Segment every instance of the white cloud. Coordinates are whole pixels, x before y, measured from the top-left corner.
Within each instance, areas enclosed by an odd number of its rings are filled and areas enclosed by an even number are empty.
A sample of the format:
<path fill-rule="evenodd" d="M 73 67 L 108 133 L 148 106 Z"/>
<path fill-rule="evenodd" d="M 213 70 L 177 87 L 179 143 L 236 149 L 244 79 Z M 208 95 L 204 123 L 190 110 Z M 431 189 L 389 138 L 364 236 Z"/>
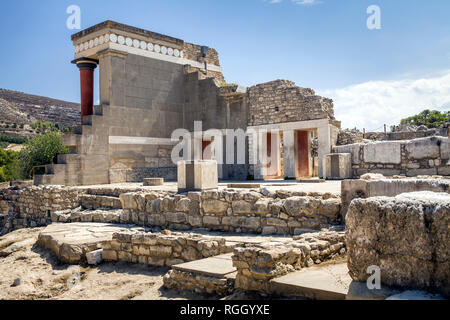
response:
<path fill-rule="evenodd" d="M 313 5 L 321 3 L 321 1 L 315 0 L 292 0 L 292 2 L 298 5 Z"/>
<path fill-rule="evenodd" d="M 281 0 L 264 0 L 264 2 L 267 2 L 273 4 L 280 3 L 283 1 Z"/>
<path fill-rule="evenodd" d="M 395 81 L 371 81 L 339 89 L 325 90 L 317 94 L 334 99 L 335 118 L 342 121 L 342 128 L 351 128 L 356 127 L 360 129 L 364 128 L 371 130 L 383 127 L 384 124 L 391 125 L 398 124 L 401 119 L 418 113 L 426 109 L 436 109 L 442 111 L 450 109 L 450 70 L 442 74 L 433 77 Z"/>

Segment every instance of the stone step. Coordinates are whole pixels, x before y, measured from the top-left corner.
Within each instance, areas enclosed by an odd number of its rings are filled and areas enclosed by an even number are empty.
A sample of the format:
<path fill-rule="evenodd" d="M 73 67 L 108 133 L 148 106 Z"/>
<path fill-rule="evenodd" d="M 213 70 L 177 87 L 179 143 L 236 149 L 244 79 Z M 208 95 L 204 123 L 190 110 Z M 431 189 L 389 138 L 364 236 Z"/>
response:
<path fill-rule="evenodd" d="M 73 210 L 59 211 L 52 213 L 51 220 L 52 218 L 52 222 L 67 223 L 89 222 L 106 223 L 114 224 L 125 223 L 129 223 L 128 218 L 127 220 L 121 219 L 123 215 L 123 210 L 119 209 L 103 209 L 93 210 L 91 209 L 85 210 L 78 208 Z"/>
<path fill-rule="evenodd" d="M 340 264 L 336 264 L 305 268 L 297 272 L 290 273 L 284 276 L 271 280 L 270 286 L 273 293 L 284 296 L 294 296 L 317 300 L 344 300 L 349 290 L 349 287 L 352 280 L 348 274 L 348 270 L 346 262 Z"/>
<path fill-rule="evenodd" d="M 172 269 L 164 276 L 163 281 L 166 288 L 179 290 L 183 292 L 192 290 L 198 293 L 202 293 L 215 294 L 221 296 L 229 295 L 233 290 L 237 272 L 233 266 L 231 257 L 231 253 L 203 259 L 175 265 L 172 265 Z"/>
<path fill-rule="evenodd" d="M 82 196 L 81 197 L 81 201 L 83 208 L 90 209 L 108 208 L 113 209 L 122 209 L 122 206 L 119 198 L 117 197 L 106 196 L 98 195 L 84 195 Z"/>
<path fill-rule="evenodd" d="M 79 154 L 58 154 L 57 157 L 57 163 L 60 164 L 66 164 L 74 162 L 77 162 L 81 160 L 81 158 Z"/>
<path fill-rule="evenodd" d="M 68 162 L 70 163 L 62 164 L 54 164 L 46 165 L 45 170 L 46 170 L 45 174 L 77 174 L 80 172 L 81 168 L 81 164 L 78 162 Z"/>
<path fill-rule="evenodd" d="M 232 264 L 232 258 L 231 260 L 232 253 L 228 253 L 230 254 L 226 254 L 203 259 L 180 264 L 174 265 L 171 268 L 175 270 L 205 275 L 214 277 L 223 278 L 227 275 L 235 272 L 236 268 Z"/>
<path fill-rule="evenodd" d="M 34 175 L 34 184 L 37 185 L 62 185 L 71 186 L 80 185 L 80 176 L 77 174 L 70 174 L 61 173 L 57 174 L 50 174 L 38 175 Z"/>
<path fill-rule="evenodd" d="M 80 143 L 82 136 L 81 134 L 69 133 L 62 136 L 62 142 L 64 146 L 73 147 L 77 147 Z"/>

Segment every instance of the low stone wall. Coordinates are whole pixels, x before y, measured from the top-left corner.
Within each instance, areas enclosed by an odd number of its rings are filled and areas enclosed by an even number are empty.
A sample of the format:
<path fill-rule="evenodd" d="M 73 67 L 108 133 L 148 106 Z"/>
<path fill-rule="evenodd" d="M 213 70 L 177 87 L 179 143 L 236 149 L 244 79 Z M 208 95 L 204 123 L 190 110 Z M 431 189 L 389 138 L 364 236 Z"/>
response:
<path fill-rule="evenodd" d="M 169 195 L 156 193 L 127 193 L 119 195 L 122 203 L 124 220 L 136 224 L 183 230 L 198 228 L 218 231 L 272 234 L 299 234 L 307 230 L 319 230 L 340 222 L 340 198 L 336 195 L 329 194 L 292 192 L 281 190 L 275 193 L 264 190 L 260 193 L 255 191 L 242 191 L 226 190 L 228 191 L 219 191 L 190 192 L 186 194 Z"/>
<path fill-rule="evenodd" d="M 80 196 L 85 192 L 79 189 L 57 186 L 33 186 L 20 189 L 15 188 L 1 189 L 0 192 L 0 235 L 20 228 L 42 226 L 51 223 L 51 214 L 57 211 L 76 208 L 80 206 Z"/>
<path fill-rule="evenodd" d="M 433 136 L 431 137 L 401 141 L 389 141 L 353 144 L 333 147 L 333 153 L 352 153 L 352 169 L 354 177 L 358 177 L 366 173 L 380 173 L 387 176 L 400 175 L 412 176 L 425 175 L 450 175 L 450 166 L 448 163 L 450 156 L 450 145 L 449 138 Z"/>
<path fill-rule="evenodd" d="M 342 201 L 341 210 L 342 220 L 345 221 L 345 217 L 349 206 L 352 200 L 356 198 L 366 198 L 380 196 L 395 196 L 403 193 L 419 191 L 441 192 L 450 193 L 450 179 L 420 179 L 406 178 L 404 179 L 388 179 L 366 180 L 362 179 L 354 180 L 344 180 L 341 184 L 341 197 Z"/>
<path fill-rule="evenodd" d="M 317 233 L 305 234 L 296 237 L 289 243 L 285 243 L 276 245 L 269 243 L 247 247 L 239 247 L 235 249 L 232 257 L 234 266 L 237 270 L 237 274 L 235 284 L 235 288 L 251 291 L 261 291 L 269 293 L 271 292 L 270 280 L 309 266 L 344 255 L 346 251 L 345 236 L 344 232 L 321 232 Z"/>
<path fill-rule="evenodd" d="M 174 289 L 180 291 L 184 291 L 189 290 L 201 294 L 203 293 L 214 294 L 221 296 L 231 294 L 234 289 L 234 278 L 219 278 L 201 274 L 171 269 L 163 278 L 164 286 L 169 289 Z"/>
<path fill-rule="evenodd" d="M 224 238 L 204 237 L 198 234 L 178 234 L 176 233 L 167 235 L 160 233 L 124 233 L 114 233 L 111 241 L 107 241 L 102 244 L 103 252 L 103 259 L 109 261 L 121 261 L 135 263 L 146 264 L 154 266 L 169 266 L 231 252 L 236 244 L 227 244 Z"/>
<path fill-rule="evenodd" d="M 394 198 L 384 197 L 375 197 L 367 199 L 356 199 L 352 201 L 347 214 L 346 223 L 347 230 L 346 234 L 347 248 L 349 256 L 348 265 L 350 275 L 354 281 L 366 281 L 369 276 L 366 269 L 372 265 L 380 267 L 381 273 L 381 282 L 386 285 L 414 289 L 422 289 L 440 292 L 448 296 L 450 292 L 450 252 L 449 248 L 450 238 L 450 195 L 442 193 L 418 192 L 398 195 Z"/>

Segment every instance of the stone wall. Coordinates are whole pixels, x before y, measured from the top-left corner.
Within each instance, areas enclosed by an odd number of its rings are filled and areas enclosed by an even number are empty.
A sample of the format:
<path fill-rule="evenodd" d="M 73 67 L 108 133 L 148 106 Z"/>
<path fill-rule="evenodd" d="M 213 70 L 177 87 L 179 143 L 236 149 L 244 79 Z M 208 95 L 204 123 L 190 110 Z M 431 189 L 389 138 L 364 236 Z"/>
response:
<path fill-rule="evenodd" d="M 337 146 L 344 145 L 359 143 L 362 143 L 364 138 L 362 132 L 358 130 L 354 129 L 355 130 L 341 130 L 339 131 L 337 140 L 336 144 Z"/>
<path fill-rule="evenodd" d="M 237 274 L 235 284 L 235 288 L 251 291 L 261 291 L 271 293 L 271 287 L 270 280 L 300 269 L 306 267 L 321 263 L 326 260 L 335 259 L 346 253 L 345 236 L 343 232 L 321 232 L 317 233 L 305 234 L 295 237 L 291 242 L 275 245 L 272 244 L 254 245 L 247 247 L 239 247 L 235 249 L 232 257 L 234 266 L 237 270 Z"/>
<path fill-rule="evenodd" d="M 372 180 L 358 179 L 348 179 L 341 182 L 341 198 L 342 202 L 341 207 L 342 220 L 344 221 L 347 210 L 351 202 L 355 198 L 365 198 L 381 196 L 395 196 L 403 193 L 419 191 L 425 191 L 450 193 L 450 179 L 425 179 L 405 178 L 403 179 L 376 179 Z"/>
<path fill-rule="evenodd" d="M 221 296 L 225 296 L 231 294 L 234 288 L 234 278 L 232 277 L 219 278 L 203 274 L 194 273 L 172 269 L 163 277 L 164 287 L 169 289 L 173 289 L 184 292 L 187 290 L 201 294 L 205 293 L 210 294 L 215 294 Z"/>
<path fill-rule="evenodd" d="M 358 177 L 366 173 L 380 173 L 387 176 L 400 175 L 412 176 L 425 175 L 450 175 L 450 166 L 448 163 L 450 156 L 450 145 L 449 138 L 432 136 L 434 137 L 423 138 L 404 141 L 386 141 L 380 142 L 362 143 L 333 147 L 333 153 L 352 153 L 352 164 L 353 176 Z"/>
<path fill-rule="evenodd" d="M 276 193 L 263 190 L 262 193 L 254 191 L 238 191 L 229 190 L 221 191 L 190 192 L 187 194 L 167 195 L 155 193 L 125 193 L 120 195 L 124 219 L 136 224 L 154 226 L 184 230 L 199 228 L 221 231 L 272 234 L 297 234 L 309 230 L 318 230 L 329 227 L 340 222 L 340 198 L 336 195 L 329 194 L 280 191 Z"/>
<path fill-rule="evenodd" d="M 146 264 L 154 266 L 169 266 L 231 252 L 234 248 L 235 244 L 227 244 L 224 238 L 205 237 L 197 234 L 188 235 L 184 234 L 140 233 L 123 233 L 114 233 L 112 241 L 107 241 L 102 244 L 103 251 L 102 256 L 104 260 L 111 261 L 122 261 L 126 262 Z"/>
<path fill-rule="evenodd" d="M 0 235 L 20 228 L 42 226 L 51 223 L 51 217 L 52 213 L 63 210 L 72 209 L 81 206 L 81 200 L 80 196 L 84 193 L 81 189 L 67 188 L 59 186 L 53 186 L 37 187 L 34 186 L 21 189 L 11 188 L 0 190 Z"/>
<path fill-rule="evenodd" d="M 277 80 L 261 84 L 248 88 L 248 94 L 249 116 L 248 125 L 253 126 L 258 125 L 310 120 L 321 119 L 330 119 L 334 120 L 333 100 L 315 95 L 315 90 L 298 87 L 293 82 L 285 80 Z"/>
<path fill-rule="evenodd" d="M 450 251 L 448 245 L 450 241 L 450 195 L 427 192 L 418 192 L 399 195 L 394 198 L 384 197 L 377 197 L 353 200 L 349 208 L 346 219 L 346 232 L 347 248 L 349 256 L 348 265 L 350 276 L 356 281 L 366 281 L 368 277 L 367 268 L 372 265 L 380 267 L 381 273 L 381 282 L 389 286 L 399 286 L 414 289 L 421 289 L 438 291 L 448 296 L 450 292 Z"/>

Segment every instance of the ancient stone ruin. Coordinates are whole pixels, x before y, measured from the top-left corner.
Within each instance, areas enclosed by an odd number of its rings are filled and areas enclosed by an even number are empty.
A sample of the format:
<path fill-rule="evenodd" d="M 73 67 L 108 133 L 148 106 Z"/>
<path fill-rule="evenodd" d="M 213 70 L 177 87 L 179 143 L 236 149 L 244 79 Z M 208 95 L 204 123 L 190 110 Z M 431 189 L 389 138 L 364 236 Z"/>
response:
<path fill-rule="evenodd" d="M 14 256 L 32 248 L 50 261 L 55 256 L 62 269 L 70 265 L 90 266 L 91 270 L 105 266 L 111 270 L 138 265 L 161 275 L 161 289 L 178 294 L 192 292 L 196 298 L 233 296 L 237 292 L 273 298 L 284 297 L 314 299 L 385 299 L 408 290 L 419 291 L 434 298 L 448 298 L 450 290 L 449 256 L 450 158 L 448 133 L 387 136 L 377 140 L 341 131 L 339 122 L 334 118 L 333 102 L 289 81 L 278 80 L 246 88 L 225 83 L 217 50 L 111 21 L 106 21 L 71 36 L 76 51 L 73 62 L 80 69 L 82 106 L 81 126 L 63 138 L 71 153 L 58 156 L 57 163 L 46 166 L 46 175 L 34 175 L 34 185 L 0 186 L 0 269 L 12 256 L 17 265 L 25 259 Z M 181 161 L 173 162 L 173 152 L 180 136 L 173 140 L 172 133 L 181 128 L 195 147 Z M 227 143 L 228 136 L 209 135 L 209 129 L 253 132 L 243 138 L 243 162 L 237 161 L 238 139 Z M 100 105 L 93 105 L 93 70 L 99 67 Z M 25 275 L 11 287 L 17 288 L 28 281 Z M 37 229 L 34 239 L 23 234 Z M 224 161 L 232 153 L 232 164 Z"/>

